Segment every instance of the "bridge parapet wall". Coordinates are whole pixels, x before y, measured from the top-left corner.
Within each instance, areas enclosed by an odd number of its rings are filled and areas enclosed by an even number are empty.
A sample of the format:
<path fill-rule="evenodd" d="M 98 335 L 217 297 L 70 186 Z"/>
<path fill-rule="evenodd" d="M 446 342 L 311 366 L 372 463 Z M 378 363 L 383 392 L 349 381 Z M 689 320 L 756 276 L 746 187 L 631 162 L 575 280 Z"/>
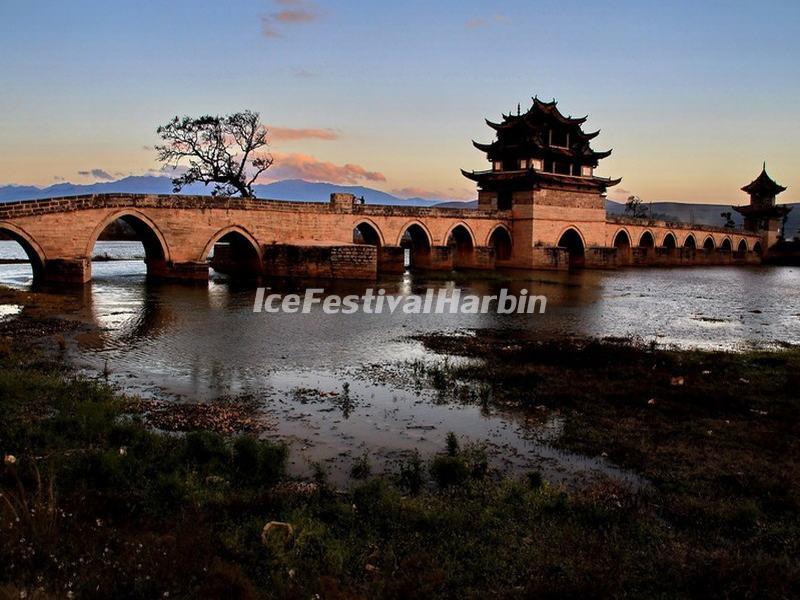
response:
<path fill-rule="evenodd" d="M 138 208 L 195 209 L 216 209 L 266 211 L 335 212 L 379 216 L 408 216 L 453 218 L 510 219 L 510 211 L 497 211 L 468 208 L 453 208 L 360 204 L 352 194 L 332 194 L 330 202 L 312 202 L 266 199 L 228 198 L 192 195 L 120 194 L 92 194 L 34 200 L 23 200 L 0 204 L 0 219 L 12 219 L 16 217 L 31 216 L 56 212 L 70 212 L 80 210 L 129 207 Z"/>
<path fill-rule="evenodd" d="M 203 210 L 212 209 L 266 211 L 317 212 L 329 212 L 330 203 L 232 198 L 223 198 L 208 196 L 179 195 L 115 194 L 97 194 L 37 200 L 25 200 L 0 204 L 0 219 L 8 219 L 52 213 L 64 213 L 82 210 L 112 208 L 129 208 L 188 209 Z"/>
<path fill-rule="evenodd" d="M 741 228 L 727 228 L 719 226 L 700 224 L 692 224 L 675 221 L 668 221 L 653 219 L 628 217 L 617 215 L 607 215 L 606 220 L 608 224 L 637 226 L 638 227 L 663 229 L 672 230 L 676 229 L 684 231 L 692 230 L 704 232 L 759 237 L 752 232 L 746 231 Z"/>

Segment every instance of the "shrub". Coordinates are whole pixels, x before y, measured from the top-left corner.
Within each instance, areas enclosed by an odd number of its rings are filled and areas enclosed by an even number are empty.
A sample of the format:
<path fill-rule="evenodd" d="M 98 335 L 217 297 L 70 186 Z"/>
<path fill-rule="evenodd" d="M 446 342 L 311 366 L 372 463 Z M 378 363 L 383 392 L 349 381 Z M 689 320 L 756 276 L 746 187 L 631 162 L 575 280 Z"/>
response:
<path fill-rule="evenodd" d="M 258 442 L 259 449 L 258 460 L 258 467 L 256 479 L 261 485 L 273 485 L 285 475 L 288 458 L 288 448 L 283 444 L 278 444 L 263 440 Z"/>
<path fill-rule="evenodd" d="M 430 467 L 431 476 L 440 488 L 445 488 L 456 485 L 461 485 L 470 476 L 470 471 L 468 466 L 461 456 L 438 455 L 432 461 Z"/>
<path fill-rule="evenodd" d="M 350 470 L 350 474 L 353 479 L 363 480 L 368 478 L 371 473 L 371 467 L 367 453 L 365 452 L 355 461 Z"/>
<path fill-rule="evenodd" d="M 528 484 L 530 488 L 535 490 L 541 488 L 544 482 L 541 473 L 537 471 L 529 471 L 526 477 Z"/>
<path fill-rule="evenodd" d="M 446 451 L 449 456 L 454 457 L 458 455 L 460 450 L 460 445 L 457 436 L 452 432 L 448 432 L 446 439 Z"/>
<path fill-rule="evenodd" d="M 268 441 L 257 439 L 251 436 L 240 436 L 233 442 L 233 464 L 238 476 L 242 480 L 267 486 L 272 485 L 282 478 L 285 474 L 288 452 L 286 447 L 281 444 L 274 444 Z"/>
<path fill-rule="evenodd" d="M 400 468 L 398 476 L 398 482 L 399 486 L 409 491 L 413 494 L 417 494 L 422 488 L 425 482 L 425 474 L 422 461 L 420 457 L 419 453 L 416 449 L 408 458 L 400 464 Z"/>
<path fill-rule="evenodd" d="M 488 455 L 484 444 L 469 444 L 462 453 L 462 455 L 469 468 L 471 477 L 475 479 L 483 479 L 488 472 Z"/>
<path fill-rule="evenodd" d="M 259 447 L 258 442 L 253 436 L 241 436 L 236 438 L 233 444 L 233 464 L 239 475 L 246 477 L 253 473 L 258 469 L 259 459 Z"/>
<path fill-rule="evenodd" d="M 229 453 L 222 436 L 209 431 L 193 431 L 186 435 L 184 441 L 184 457 L 191 463 L 198 466 L 205 466 L 215 462 L 224 462 L 228 459 Z"/>

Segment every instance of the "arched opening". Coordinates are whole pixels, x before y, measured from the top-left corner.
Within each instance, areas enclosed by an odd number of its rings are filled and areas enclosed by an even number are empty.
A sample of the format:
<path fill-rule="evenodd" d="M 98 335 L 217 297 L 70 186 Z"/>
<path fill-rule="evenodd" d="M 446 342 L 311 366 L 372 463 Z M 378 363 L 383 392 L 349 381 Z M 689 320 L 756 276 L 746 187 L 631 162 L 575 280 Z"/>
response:
<path fill-rule="evenodd" d="M 713 237 L 709 236 L 705 239 L 703 246 L 703 248 L 707 251 L 712 251 L 716 249 L 715 243 Z"/>
<path fill-rule="evenodd" d="M 754 245 L 753 247 L 753 251 L 756 255 L 761 256 L 762 254 L 762 247 L 761 242 L 757 241 Z"/>
<path fill-rule="evenodd" d="M 684 248 L 696 249 L 696 241 L 693 235 L 689 234 L 685 240 L 683 244 Z"/>
<path fill-rule="evenodd" d="M 670 231 L 664 238 L 662 246 L 670 251 L 676 249 L 677 243 L 674 235 Z"/>
<path fill-rule="evenodd" d="M 735 258 L 740 259 L 745 259 L 747 252 L 747 242 L 743 239 L 741 239 L 737 247 L 737 250 L 735 254 Z"/>
<path fill-rule="evenodd" d="M 207 257 L 210 266 L 215 272 L 237 280 L 253 280 L 258 278 L 263 274 L 260 250 L 255 240 L 238 229 L 231 229 L 218 237 L 214 242 Z"/>
<path fill-rule="evenodd" d="M 495 259 L 498 261 L 505 261 L 510 260 L 512 253 L 512 239 L 508 230 L 502 226 L 498 226 L 492 233 L 489 239 L 489 246 L 494 247 Z"/>
<path fill-rule="evenodd" d="M 655 245 L 653 234 L 649 231 L 645 231 L 640 238 L 639 247 L 646 248 L 653 248 Z"/>
<path fill-rule="evenodd" d="M 453 266 L 457 268 L 469 266 L 474 264 L 474 245 L 472 237 L 467 228 L 463 225 L 459 224 L 452 229 L 447 240 L 447 245 L 451 250 L 453 261 Z"/>
<path fill-rule="evenodd" d="M 621 230 L 614 236 L 613 245 L 617 250 L 617 258 L 618 264 L 625 265 L 631 263 L 631 240 L 629 235 L 626 230 Z"/>
<path fill-rule="evenodd" d="M 569 266 L 571 269 L 584 267 L 585 261 L 585 250 L 582 238 L 576 229 L 570 228 L 564 232 L 558 242 L 558 247 L 568 249 Z"/>
<path fill-rule="evenodd" d="M 4 281 L 12 284 L 29 286 L 36 285 L 41 282 L 44 268 L 43 257 L 30 241 L 20 232 L 0 225 L 0 277 Z"/>
<path fill-rule="evenodd" d="M 381 236 L 377 229 L 371 224 L 367 222 L 362 222 L 355 227 L 353 231 L 353 242 L 359 244 L 370 245 L 380 247 L 381 245 Z"/>
<path fill-rule="evenodd" d="M 92 276 L 114 276 L 146 273 L 148 278 L 158 278 L 166 275 L 168 254 L 162 238 L 153 224 L 146 220 L 145 216 L 129 213 L 120 215 L 110 220 L 97 235 L 90 253 L 92 260 Z"/>
<path fill-rule="evenodd" d="M 729 238 L 725 238 L 722 243 L 720 248 L 723 253 L 728 253 L 729 255 L 732 251 L 732 243 L 730 239 Z"/>
<path fill-rule="evenodd" d="M 405 251 L 404 260 L 405 266 L 413 268 L 426 268 L 430 265 L 431 243 L 429 236 L 423 227 L 418 224 L 414 223 L 406 228 L 401 237 L 400 245 Z"/>

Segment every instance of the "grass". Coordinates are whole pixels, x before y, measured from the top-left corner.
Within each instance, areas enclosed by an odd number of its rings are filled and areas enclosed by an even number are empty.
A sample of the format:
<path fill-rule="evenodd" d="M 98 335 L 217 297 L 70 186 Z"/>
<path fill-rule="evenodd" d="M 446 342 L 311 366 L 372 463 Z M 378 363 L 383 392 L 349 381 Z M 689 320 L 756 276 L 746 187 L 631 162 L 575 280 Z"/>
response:
<path fill-rule="evenodd" d="M 644 477 L 652 487 L 647 503 L 655 516 L 668 527 L 667 545 L 682 548 L 688 574 L 691 562 L 710 566 L 703 575 L 695 574 L 691 589 L 711 593 L 754 593 L 758 590 L 777 593 L 787 581 L 797 582 L 800 551 L 800 401 L 800 349 L 793 347 L 779 350 L 736 353 L 666 350 L 619 341 L 540 342 L 521 332 L 480 331 L 476 336 L 433 335 L 420 338 L 430 349 L 480 360 L 478 364 L 443 362 L 428 369 L 425 376 L 460 399 L 466 397 L 459 388 L 478 389 L 489 385 L 493 404 L 539 414 L 557 412 L 564 417 L 565 429 L 555 445 L 587 455 L 603 457 Z M 685 580 L 685 573 L 673 573 L 676 582 Z"/>
<path fill-rule="evenodd" d="M 517 335 L 482 332 L 474 337 L 430 336 L 423 340 L 431 348 L 476 359 L 410 369 L 459 400 L 520 410 L 559 411 L 566 422 L 561 447 L 607 458 L 642 475 L 651 484 L 638 493 L 612 480 L 598 480 L 574 490 L 551 486 L 536 472 L 515 478 L 488 477 L 485 448 L 450 435 L 438 454 L 427 459 L 411 453 L 392 474 L 374 475 L 367 454 L 352 457 L 353 482 L 349 490 L 333 490 L 320 466 L 313 482 L 296 482 L 286 476 L 287 451 L 283 446 L 250 437 L 194 431 L 181 435 L 156 433 L 124 409 L 130 403 L 101 382 L 78 377 L 57 361 L 48 361 L 31 348 L 0 347 L 0 451 L 11 457 L 2 466 L 0 512 L 0 594 L 15 597 L 156 597 L 327 598 L 577 597 L 789 597 L 798 584 L 798 382 L 800 355 L 796 349 L 741 355 L 667 351 L 608 342 L 544 345 Z M 273 521 L 291 524 L 291 535 L 261 535 L 266 524 Z"/>

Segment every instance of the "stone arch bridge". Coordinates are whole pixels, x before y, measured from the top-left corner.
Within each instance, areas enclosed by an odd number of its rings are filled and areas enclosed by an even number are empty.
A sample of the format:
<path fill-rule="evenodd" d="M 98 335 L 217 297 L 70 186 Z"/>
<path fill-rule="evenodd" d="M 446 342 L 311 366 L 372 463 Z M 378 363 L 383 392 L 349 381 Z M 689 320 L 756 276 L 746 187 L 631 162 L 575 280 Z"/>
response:
<path fill-rule="evenodd" d="M 95 243 L 109 224 L 121 219 L 135 230 L 145 249 L 148 274 L 156 278 L 198 280 L 208 277 L 209 257 L 214 268 L 237 275 L 374 279 L 378 272 L 403 272 L 409 259 L 413 267 L 435 270 L 468 269 L 490 270 L 497 267 L 561 269 L 576 266 L 606 268 L 627 265 L 714 264 L 760 262 L 761 239 L 757 234 L 652 221 L 605 217 L 586 221 L 549 218 L 539 222 L 511 210 L 404 207 L 360 204 L 352 194 L 332 194 L 330 203 L 296 202 L 199 196 L 104 194 L 16 202 L 0 205 L 0 231 L 20 243 L 29 256 L 37 282 L 85 283 L 91 279 L 91 260 Z"/>
<path fill-rule="evenodd" d="M 95 243 L 108 225 L 121 219 L 133 228 L 144 245 L 148 274 L 163 279 L 207 279 L 210 254 L 222 270 L 236 271 L 240 274 L 345 278 L 374 278 L 378 271 L 403 272 L 408 249 L 413 266 L 432 269 L 470 268 L 491 269 L 511 252 L 509 219 L 492 211 L 364 205 L 348 194 L 333 194 L 329 203 L 278 201 L 198 196 L 106 194 L 16 202 L 0 205 L 0 231 L 20 243 L 31 260 L 35 279 L 50 282 L 83 283 L 91 280 L 91 260 Z"/>

